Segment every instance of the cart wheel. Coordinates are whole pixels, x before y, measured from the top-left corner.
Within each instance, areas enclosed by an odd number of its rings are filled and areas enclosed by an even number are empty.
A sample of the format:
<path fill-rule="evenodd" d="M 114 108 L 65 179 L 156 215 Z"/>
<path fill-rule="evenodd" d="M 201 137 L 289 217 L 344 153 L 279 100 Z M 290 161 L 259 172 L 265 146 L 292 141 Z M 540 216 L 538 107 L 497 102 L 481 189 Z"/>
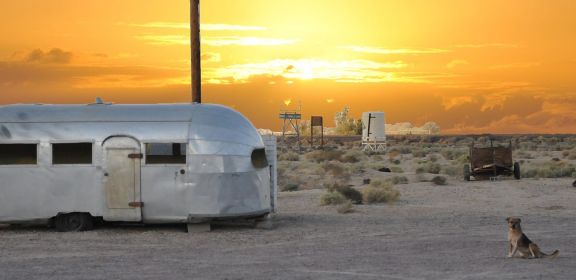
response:
<path fill-rule="evenodd" d="M 520 164 L 517 162 L 515 162 L 514 165 L 514 171 L 513 169 L 514 174 L 514 178 L 518 180 L 521 178 L 520 168 Z"/>
<path fill-rule="evenodd" d="M 471 174 L 470 165 L 466 164 L 467 165 L 464 165 L 463 173 L 464 175 L 464 180 L 466 181 L 470 181 Z"/>
<path fill-rule="evenodd" d="M 93 219 L 91 215 L 86 213 L 71 213 L 67 214 L 60 214 L 55 217 L 54 225 L 57 231 L 64 232 L 73 232 L 89 230 L 93 228 Z"/>

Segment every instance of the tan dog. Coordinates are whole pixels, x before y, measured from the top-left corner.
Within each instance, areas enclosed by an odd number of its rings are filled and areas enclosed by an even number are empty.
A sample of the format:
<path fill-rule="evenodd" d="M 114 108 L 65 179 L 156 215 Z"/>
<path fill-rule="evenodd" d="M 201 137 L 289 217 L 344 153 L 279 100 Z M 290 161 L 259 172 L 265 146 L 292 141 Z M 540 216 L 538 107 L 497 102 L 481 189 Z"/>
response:
<path fill-rule="evenodd" d="M 508 222 L 509 231 L 508 232 L 509 250 L 508 257 L 510 258 L 515 256 L 517 252 L 524 258 L 552 258 L 557 257 L 559 253 L 558 249 L 551 254 L 546 254 L 540 251 L 539 247 L 528 238 L 522 231 L 520 224 L 521 220 L 520 218 L 509 217 L 505 220 Z"/>

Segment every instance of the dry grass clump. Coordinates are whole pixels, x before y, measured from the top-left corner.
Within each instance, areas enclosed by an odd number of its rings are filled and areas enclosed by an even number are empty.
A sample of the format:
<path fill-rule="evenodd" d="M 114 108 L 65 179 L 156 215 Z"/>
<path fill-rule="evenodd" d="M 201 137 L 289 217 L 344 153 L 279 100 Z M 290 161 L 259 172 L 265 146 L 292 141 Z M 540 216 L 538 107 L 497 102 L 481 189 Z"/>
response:
<path fill-rule="evenodd" d="M 576 160 L 576 148 L 574 148 L 570 150 L 566 150 L 562 152 L 562 156 L 567 159 L 570 160 Z"/>
<path fill-rule="evenodd" d="M 573 177 L 573 173 L 576 172 L 576 167 L 572 164 L 565 162 L 550 161 L 543 164 L 528 167 L 524 164 L 521 169 L 523 179 L 524 178 L 552 178 Z"/>
<path fill-rule="evenodd" d="M 341 214 L 345 214 L 354 212 L 354 210 L 353 205 L 351 201 L 347 201 L 342 204 L 340 204 L 337 208 L 337 212 Z"/>
<path fill-rule="evenodd" d="M 417 149 L 419 150 L 414 150 L 412 154 L 414 156 L 412 157 L 419 158 L 423 158 L 427 156 L 428 152 L 427 150 L 423 149 Z"/>
<path fill-rule="evenodd" d="M 350 150 L 341 156 L 339 160 L 342 162 L 347 163 L 356 163 L 360 161 L 364 158 L 364 154 L 361 151 L 357 150 Z"/>
<path fill-rule="evenodd" d="M 291 183 L 293 182 L 289 183 L 288 183 L 282 186 L 281 185 L 280 191 L 283 192 L 289 192 L 298 191 L 299 189 L 299 185 L 296 183 Z"/>
<path fill-rule="evenodd" d="M 442 168 L 441 173 L 444 174 L 451 176 L 459 176 L 463 175 L 463 170 L 462 166 L 458 165 L 447 165 Z"/>
<path fill-rule="evenodd" d="M 397 166 L 394 166 L 390 167 L 391 172 L 394 173 L 404 173 L 404 171 L 401 167 Z"/>
<path fill-rule="evenodd" d="M 292 152 L 285 152 L 287 153 L 282 153 L 278 156 L 278 160 L 281 161 L 299 161 L 300 158 L 298 153 Z"/>
<path fill-rule="evenodd" d="M 408 184 L 409 182 L 408 178 L 404 176 L 395 176 L 385 180 L 388 182 L 392 183 L 393 185 L 404 184 Z"/>
<path fill-rule="evenodd" d="M 343 185 L 335 183 L 336 184 L 328 185 L 326 189 L 330 192 L 338 192 L 342 194 L 345 198 L 353 203 L 357 204 L 361 204 L 363 199 L 362 194 L 361 192 L 348 185 Z"/>
<path fill-rule="evenodd" d="M 468 155 L 468 150 L 452 148 L 447 148 L 449 149 L 442 149 L 440 152 L 443 157 L 447 160 L 454 160 L 459 158 L 463 156 L 463 155 L 466 156 Z"/>
<path fill-rule="evenodd" d="M 339 162 L 331 161 L 330 162 L 326 162 L 321 165 L 322 168 L 325 174 L 328 174 L 332 176 L 330 177 L 338 182 L 346 182 L 350 180 L 350 176 L 351 176 L 349 167 Z"/>
<path fill-rule="evenodd" d="M 400 192 L 393 187 L 390 183 L 386 182 L 376 181 L 372 181 L 369 186 L 362 190 L 363 198 L 364 202 L 369 204 L 374 203 L 392 203 L 398 200 L 400 196 Z"/>
<path fill-rule="evenodd" d="M 346 197 L 339 192 L 335 191 L 329 191 L 327 192 L 321 196 L 320 201 L 320 205 L 324 206 L 327 205 L 339 205 L 344 203 L 347 201 Z"/>
<path fill-rule="evenodd" d="M 416 172 L 418 174 L 424 173 L 439 174 L 441 170 L 441 165 L 437 163 L 434 163 L 430 162 L 424 165 L 419 165 L 421 166 L 417 167 Z"/>
<path fill-rule="evenodd" d="M 436 185 L 446 185 L 447 183 L 447 179 L 445 177 L 441 176 L 436 176 L 434 177 L 433 177 L 431 181 Z"/>
<path fill-rule="evenodd" d="M 339 150 L 316 150 L 306 154 L 305 157 L 309 160 L 314 161 L 318 163 L 326 161 L 340 161 L 342 156 L 343 156 L 344 152 Z"/>

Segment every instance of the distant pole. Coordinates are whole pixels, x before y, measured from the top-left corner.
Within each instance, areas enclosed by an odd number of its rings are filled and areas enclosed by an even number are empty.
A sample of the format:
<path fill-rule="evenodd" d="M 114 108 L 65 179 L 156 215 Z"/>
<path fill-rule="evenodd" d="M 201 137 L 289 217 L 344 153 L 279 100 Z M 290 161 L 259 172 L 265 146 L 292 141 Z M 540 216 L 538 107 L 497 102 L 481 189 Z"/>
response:
<path fill-rule="evenodd" d="M 190 29 L 191 51 L 191 80 L 192 102 L 195 103 L 201 103 L 201 66 L 200 43 L 200 0 L 190 0 Z"/>

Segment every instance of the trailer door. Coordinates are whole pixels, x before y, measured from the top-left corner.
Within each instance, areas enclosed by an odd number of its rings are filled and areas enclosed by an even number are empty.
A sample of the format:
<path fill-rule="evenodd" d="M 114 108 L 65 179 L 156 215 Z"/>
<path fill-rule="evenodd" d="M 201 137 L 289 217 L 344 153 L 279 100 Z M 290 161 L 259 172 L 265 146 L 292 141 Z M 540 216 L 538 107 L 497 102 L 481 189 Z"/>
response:
<path fill-rule="evenodd" d="M 105 189 L 107 209 L 104 219 L 108 221 L 142 221 L 141 207 L 143 206 L 140 195 L 140 178 L 141 160 L 142 156 L 139 142 L 132 138 L 126 137 L 113 137 L 105 141 L 104 146 L 105 168 Z"/>

